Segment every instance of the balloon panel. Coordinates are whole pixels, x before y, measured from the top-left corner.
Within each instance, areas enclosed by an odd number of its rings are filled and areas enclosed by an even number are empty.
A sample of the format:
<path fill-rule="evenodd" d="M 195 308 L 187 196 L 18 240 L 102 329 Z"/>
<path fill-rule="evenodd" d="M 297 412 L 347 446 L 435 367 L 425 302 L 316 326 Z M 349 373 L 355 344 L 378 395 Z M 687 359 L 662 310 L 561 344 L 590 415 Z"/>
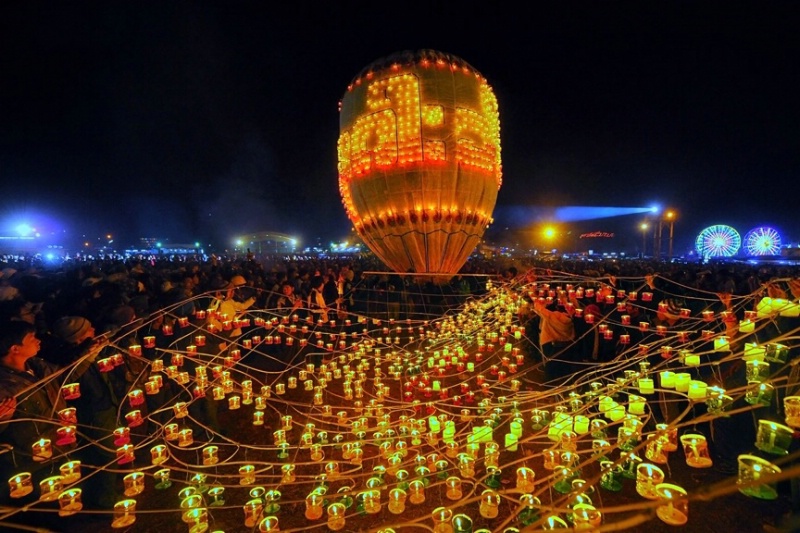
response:
<path fill-rule="evenodd" d="M 365 242 L 387 265 L 397 271 L 456 273 L 480 241 L 495 205 L 502 175 L 497 101 L 491 88 L 476 70 L 457 57 L 432 51 L 398 53 L 371 64 L 355 79 L 342 100 L 338 149 L 339 187 L 346 213 Z"/>

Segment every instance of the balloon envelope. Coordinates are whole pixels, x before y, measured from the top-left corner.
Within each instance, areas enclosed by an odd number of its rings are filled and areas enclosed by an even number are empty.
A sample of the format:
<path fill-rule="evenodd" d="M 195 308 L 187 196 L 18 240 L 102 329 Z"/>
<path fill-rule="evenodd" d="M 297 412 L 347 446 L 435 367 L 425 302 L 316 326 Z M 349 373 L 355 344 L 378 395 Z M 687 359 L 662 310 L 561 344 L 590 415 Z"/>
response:
<path fill-rule="evenodd" d="M 361 238 L 382 261 L 396 272 L 453 273 L 458 271 L 478 244 L 491 219 L 502 177 L 499 116 L 497 101 L 492 89 L 478 71 L 457 56 L 429 50 L 401 52 L 376 61 L 364 68 L 350 85 L 341 102 L 338 166 L 340 194 L 347 214 Z"/>

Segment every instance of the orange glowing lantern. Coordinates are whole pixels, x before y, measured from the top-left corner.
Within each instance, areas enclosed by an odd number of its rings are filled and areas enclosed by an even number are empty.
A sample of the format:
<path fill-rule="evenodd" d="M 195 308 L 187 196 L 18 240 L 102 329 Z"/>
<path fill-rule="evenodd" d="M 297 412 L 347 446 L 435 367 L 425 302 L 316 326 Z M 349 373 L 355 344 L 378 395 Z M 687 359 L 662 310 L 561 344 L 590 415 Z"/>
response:
<path fill-rule="evenodd" d="M 382 261 L 397 272 L 456 273 L 478 243 L 491 219 L 502 177 L 498 104 L 492 89 L 478 71 L 458 57 L 431 50 L 397 53 L 372 63 L 357 76 L 342 99 L 338 148 L 339 187 L 345 210 L 361 238 Z"/>

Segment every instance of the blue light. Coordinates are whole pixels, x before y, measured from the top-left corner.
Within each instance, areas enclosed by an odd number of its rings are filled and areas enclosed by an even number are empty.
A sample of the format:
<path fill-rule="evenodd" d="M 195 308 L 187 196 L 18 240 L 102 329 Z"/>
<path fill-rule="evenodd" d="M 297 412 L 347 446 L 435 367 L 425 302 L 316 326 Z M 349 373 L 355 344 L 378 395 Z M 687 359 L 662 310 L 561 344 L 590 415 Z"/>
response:
<path fill-rule="evenodd" d="M 555 219 L 560 222 L 571 222 L 614 217 L 640 213 L 651 212 L 653 208 L 647 207 L 607 207 L 585 206 L 567 206 L 555 208 Z"/>
<path fill-rule="evenodd" d="M 16 226 L 15 229 L 19 234 L 20 236 L 24 237 L 28 236 L 36 230 L 27 223 L 21 223 Z"/>

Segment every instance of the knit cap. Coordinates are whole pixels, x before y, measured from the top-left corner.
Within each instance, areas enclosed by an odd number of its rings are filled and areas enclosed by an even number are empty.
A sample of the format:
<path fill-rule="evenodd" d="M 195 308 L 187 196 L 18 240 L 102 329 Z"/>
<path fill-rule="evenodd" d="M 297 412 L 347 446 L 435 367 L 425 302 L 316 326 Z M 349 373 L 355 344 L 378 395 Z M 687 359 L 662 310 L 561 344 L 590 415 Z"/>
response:
<path fill-rule="evenodd" d="M 69 343 L 74 343 L 84 335 L 92 327 L 90 322 L 85 318 L 78 316 L 66 316 L 58 319 L 53 326 L 53 335 Z"/>
<path fill-rule="evenodd" d="M 668 314 L 677 316 L 681 314 L 681 309 L 685 307 L 684 301 L 676 298 L 669 298 L 664 300 L 663 299 L 659 306 L 659 310 Z"/>

